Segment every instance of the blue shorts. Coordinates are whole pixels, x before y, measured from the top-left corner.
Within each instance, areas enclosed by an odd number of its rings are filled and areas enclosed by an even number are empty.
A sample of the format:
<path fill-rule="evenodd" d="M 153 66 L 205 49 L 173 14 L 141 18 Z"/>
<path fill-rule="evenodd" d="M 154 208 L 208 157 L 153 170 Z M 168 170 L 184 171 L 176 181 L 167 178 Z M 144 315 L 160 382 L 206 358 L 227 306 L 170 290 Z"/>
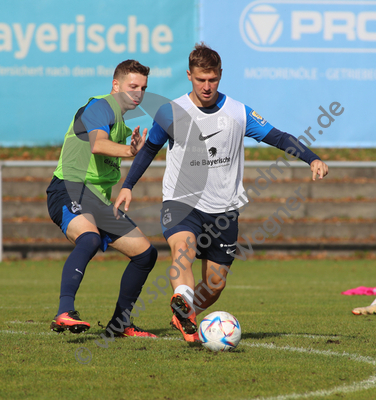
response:
<path fill-rule="evenodd" d="M 118 211 L 122 218 L 116 219 L 113 213 L 113 204 L 109 205 L 105 203 L 85 186 L 83 183 L 79 183 L 62 180 L 54 176 L 47 190 L 47 204 L 49 214 L 53 222 L 61 228 L 62 232 L 66 235 L 66 231 L 70 221 L 79 215 L 86 213 L 93 216 L 102 240 L 101 248 L 104 252 L 110 243 L 127 234 L 136 228 L 136 224 L 120 210 Z"/>
<path fill-rule="evenodd" d="M 206 259 L 222 265 L 231 265 L 234 259 L 234 254 L 237 248 L 236 244 L 238 236 L 238 218 L 239 214 L 236 210 L 225 213 L 210 214 L 191 207 L 183 203 L 175 201 L 164 201 L 161 212 L 161 222 L 163 234 L 166 240 L 171 236 L 179 232 L 188 231 L 195 235 L 197 243 L 197 250 L 196 257 L 199 259 Z"/>

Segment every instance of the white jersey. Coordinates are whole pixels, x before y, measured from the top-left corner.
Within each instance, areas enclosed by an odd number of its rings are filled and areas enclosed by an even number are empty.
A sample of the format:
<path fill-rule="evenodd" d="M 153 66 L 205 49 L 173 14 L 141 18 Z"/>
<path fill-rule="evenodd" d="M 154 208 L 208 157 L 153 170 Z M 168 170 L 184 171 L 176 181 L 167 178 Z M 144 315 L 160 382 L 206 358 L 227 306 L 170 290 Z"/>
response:
<path fill-rule="evenodd" d="M 239 197 L 244 191 L 242 182 L 244 169 L 244 138 L 246 127 L 246 113 L 244 104 L 227 97 L 222 107 L 214 113 L 208 114 L 201 111 L 191 100 L 187 94 L 171 102 L 173 115 L 173 146 L 167 149 L 166 161 L 167 165 L 163 180 L 163 201 L 174 200 L 182 202 L 207 213 L 220 213 L 240 207 Z"/>

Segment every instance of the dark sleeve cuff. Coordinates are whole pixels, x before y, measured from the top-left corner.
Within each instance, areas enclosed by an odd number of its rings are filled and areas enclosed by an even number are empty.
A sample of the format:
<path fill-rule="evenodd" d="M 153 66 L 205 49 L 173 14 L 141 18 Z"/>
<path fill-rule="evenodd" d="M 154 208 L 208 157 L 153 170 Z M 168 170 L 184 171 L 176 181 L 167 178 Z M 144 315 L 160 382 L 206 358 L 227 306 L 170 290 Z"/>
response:
<path fill-rule="evenodd" d="M 136 156 L 134 160 L 126 178 L 121 188 L 127 188 L 131 190 L 141 177 L 149 166 L 152 161 L 156 155 L 163 146 L 154 144 L 148 139 L 145 144 Z"/>

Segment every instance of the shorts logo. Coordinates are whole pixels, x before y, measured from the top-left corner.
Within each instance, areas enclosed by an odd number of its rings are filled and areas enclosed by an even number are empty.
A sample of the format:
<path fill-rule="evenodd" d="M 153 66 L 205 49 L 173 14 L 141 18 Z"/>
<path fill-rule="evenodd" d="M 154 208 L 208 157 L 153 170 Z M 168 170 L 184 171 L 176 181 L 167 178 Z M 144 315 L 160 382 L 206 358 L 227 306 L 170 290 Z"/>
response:
<path fill-rule="evenodd" d="M 167 213 L 163 216 L 163 220 L 162 221 L 165 226 L 172 221 L 172 217 L 171 213 Z M 164 211 L 166 212 L 169 210 Z"/>
<path fill-rule="evenodd" d="M 226 248 L 226 254 L 232 254 L 236 252 L 236 246 L 235 248 L 235 249 L 231 250 L 230 247 L 235 247 L 237 243 L 236 242 L 232 244 L 225 244 L 221 243 L 220 246 L 222 248 Z"/>
<path fill-rule="evenodd" d="M 249 114 L 259 125 L 264 126 L 267 122 L 266 120 L 254 111 L 253 111 Z"/>
<path fill-rule="evenodd" d="M 80 211 L 82 210 L 82 206 L 81 205 L 76 202 L 78 201 L 74 201 L 70 203 L 72 204 L 71 208 L 71 212 L 73 213 L 77 213 L 75 212 Z"/>

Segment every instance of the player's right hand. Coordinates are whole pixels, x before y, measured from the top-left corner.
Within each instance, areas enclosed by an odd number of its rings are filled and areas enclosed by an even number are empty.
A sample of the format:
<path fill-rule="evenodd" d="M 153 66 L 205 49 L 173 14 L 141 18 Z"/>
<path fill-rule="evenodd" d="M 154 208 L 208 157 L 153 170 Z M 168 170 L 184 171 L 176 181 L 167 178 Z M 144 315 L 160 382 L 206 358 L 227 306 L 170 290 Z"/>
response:
<path fill-rule="evenodd" d="M 121 204 L 124 203 L 124 211 L 127 212 L 132 199 L 132 193 L 130 189 L 126 188 L 122 188 L 120 191 L 118 196 L 114 204 L 114 215 L 118 220 L 120 217 L 118 210 Z"/>
<path fill-rule="evenodd" d="M 145 142 L 147 133 L 146 127 L 143 131 L 143 135 L 141 136 L 139 131 L 140 127 L 138 126 L 137 126 L 132 133 L 130 147 L 130 149 L 132 156 L 136 156 L 139 151 L 143 146 Z"/>

